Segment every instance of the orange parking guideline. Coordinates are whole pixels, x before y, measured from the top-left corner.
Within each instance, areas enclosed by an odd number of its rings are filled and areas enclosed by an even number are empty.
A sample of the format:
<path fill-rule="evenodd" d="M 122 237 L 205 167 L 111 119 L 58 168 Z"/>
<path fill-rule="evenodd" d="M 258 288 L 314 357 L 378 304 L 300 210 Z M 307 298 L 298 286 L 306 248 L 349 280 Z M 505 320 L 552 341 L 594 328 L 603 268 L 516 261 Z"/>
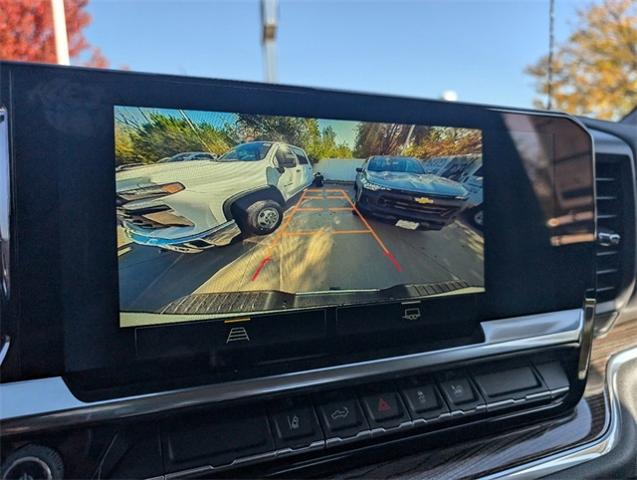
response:
<path fill-rule="evenodd" d="M 291 222 L 296 212 L 300 205 L 304 200 L 306 192 L 304 191 L 301 196 L 298 202 L 296 203 L 285 222 L 282 224 L 269 248 L 269 252 L 272 252 L 274 248 Z"/>
<path fill-rule="evenodd" d="M 318 229 L 316 230 L 309 230 L 301 231 L 285 232 L 284 235 L 287 236 L 309 236 L 319 234 L 323 232 L 327 232 L 326 230 Z M 332 230 L 328 232 L 333 235 L 344 234 L 367 234 L 372 233 L 368 230 Z"/>
<path fill-rule="evenodd" d="M 298 231 L 288 232 L 287 230 L 295 214 L 299 211 L 354 211 L 365 226 L 367 230 L 332 230 L 330 234 L 338 235 L 343 234 L 371 234 L 380 247 L 384 254 L 392 263 L 399 273 L 402 269 L 399 263 L 352 201 L 350 197 L 346 191 L 342 189 L 307 189 L 301 195 L 299 199 L 292 209 L 289 215 L 282 224 L 273 240 L 268 247 L 267 254 L 259 264 L 252 277 L 252 281 L 255 281 L 262 270 L 272 258 L 272 254 L 275 247 L 283 237 L 296 236 L 310 236 L 318 234 L 325 231 L 321 229 L 305 231 Z M 309 200 L 330 200 L 337 199 L 346 200 L 351 207 L 302 207 L 302 204 Z M 308 195 L 308 192 L 321 192 L 323 195 Z M 341 195 L 331 195 L 327 192 L 336 193 L 341 193 Z"/>
<path fill-rule="evenodd" d="M 310 196 L 306 196 L 298 203 L 304 203 L 308 201 L 315 200 L 346 200 L 348 199 L 344 196 L 324 196 L 308 195 Z"/>
<path fill-rule="evenodd" d="M 341 189 L 307 189 L 306 192 L 345 192 Z"/>
<path fill-rule="evenodd" d="M 385 245 L 362 214 L 351 200 L 349 196 L 347 196 L 347 200 L 353 209 L 361 220 L 370 231 L 372 235 L 378 243 L 384 252 L 389 252 L 388 248 Z"/>

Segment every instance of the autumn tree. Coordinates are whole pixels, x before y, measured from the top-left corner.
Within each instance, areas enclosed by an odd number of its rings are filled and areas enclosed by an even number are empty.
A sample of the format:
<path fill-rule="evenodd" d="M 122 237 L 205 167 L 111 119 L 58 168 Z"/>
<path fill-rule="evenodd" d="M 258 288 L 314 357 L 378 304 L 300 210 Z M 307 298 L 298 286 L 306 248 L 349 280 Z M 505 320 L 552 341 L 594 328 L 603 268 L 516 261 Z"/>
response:
<path fill-rule="evenodd" d="M 408 155 L 423 159 L 459 155 L 480 155 L 482 152 L 482 136 L 480 130 L 448 127 L 429 127 L 421 131 L 418 135 L 414 135 L 411 143 L 404 153 Z"/>
<path fill-rule="evenodd" d="M 48 63 L 56 63 L 56 56 L 51 4 L 51 0 L 0 0 L 0 59 Z M 91 17 L 86 10 L 89 0 L 65 0 L 66 22 L 70 57 L 87 66 L 102 67 L 109 66 L 107 61 L 98 48 L 92 47 L 87 41 L 83 33 L 84 28 L 91 23 Z"/>
<path fill-rule="evenodd" d="M 637 0 L 605 0 L 599 4 L 593 4 L 577 12 L 577 26 L 566 42 L 557 47 L 552 61 L 553 77 L 551 88 L 554 108 L 576 114 L 593 116 L 602 119 L 617 119 L 632 110 L 637 104 Z M 545 99 L 549 92 L 548 77 L 548 56 L 544 56 L 535 64 L 528 67 L 526 71 L 537 80 L 537 92 L 543 96 L 535 101 L 536 108 L 546 108 Z"/>
<path fill-rule="evenodd" d="M 410 134 L 411 125 L 407 125 L 391 123 L 372 123 L 362 122 L 357 126 L 356 139 L 354 153 L 356 157 L 364 158 L 373 155 L 398 155 L 406 145 Z"/>

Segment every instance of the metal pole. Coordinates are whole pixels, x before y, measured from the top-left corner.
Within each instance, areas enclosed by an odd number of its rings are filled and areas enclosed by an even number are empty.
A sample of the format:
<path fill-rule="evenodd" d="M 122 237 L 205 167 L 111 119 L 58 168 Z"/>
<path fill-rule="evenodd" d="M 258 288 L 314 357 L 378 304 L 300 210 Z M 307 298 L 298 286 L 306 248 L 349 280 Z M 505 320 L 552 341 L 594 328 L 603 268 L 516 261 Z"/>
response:
<path fill-rule="evenodd" d="M 66 24 L 64 0 L 51 0 L 52 15 L 57 59 L 57 63 L 61 65 L 70 65 L 67 30 Z"/>
<path fill-rule="evenodd" d="M 553 61 L 554 39 L 554 0 L 549 0 L 549 52 L 548 56 L 547 77 L 547 108 L 549 111 L 552 107 L 552 94 L 553 72 Z"/>
<path fill-rule="evenodd" d="M 277 83 L 276 48 L 276 38 L 278 14 L 278 0 L 261 0 L 262 32 L 262 40 L 264 61 L 265 77 L 265 81 L 269 83 Z"/>

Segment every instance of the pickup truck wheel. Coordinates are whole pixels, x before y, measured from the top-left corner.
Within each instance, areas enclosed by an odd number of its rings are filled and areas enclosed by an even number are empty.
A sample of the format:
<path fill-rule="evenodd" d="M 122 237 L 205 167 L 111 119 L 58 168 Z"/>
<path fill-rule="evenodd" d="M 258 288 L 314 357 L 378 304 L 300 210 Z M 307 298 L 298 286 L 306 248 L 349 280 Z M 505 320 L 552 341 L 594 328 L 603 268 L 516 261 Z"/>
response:
<path fill-rule="evenodd" d="M 482 206 L 478 206 L 470 209 L 465 212 L 465 217 L 468 222 L 476 229 L 482 231 L 483 227 L 483 211 Z"/>
<path fill-rule="evenodd" d="M 283 218 L 283 212 L 282 208 L 277 202 L 270 200 L 256 201 L 246 209 L 243 220 L 241 223 L 244 230 L 251 234 L 258 235 L 266 235 L 271 233 L 277 229 L 281 223 Z"/>

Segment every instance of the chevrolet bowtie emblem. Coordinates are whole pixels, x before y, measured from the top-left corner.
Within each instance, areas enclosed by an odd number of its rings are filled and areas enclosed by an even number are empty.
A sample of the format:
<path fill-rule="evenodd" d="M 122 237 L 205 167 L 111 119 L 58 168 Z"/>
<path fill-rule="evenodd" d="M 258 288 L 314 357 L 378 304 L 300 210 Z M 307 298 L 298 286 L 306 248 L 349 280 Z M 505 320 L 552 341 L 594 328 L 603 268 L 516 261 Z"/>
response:
<path fill-rule="evenodd" d="M 430 204 L 434 203 L 434 200 L 430 198 L 426 197 L 416 197 L 414 198 L 415 202 L 416 202 L 420 204 Z"/>

